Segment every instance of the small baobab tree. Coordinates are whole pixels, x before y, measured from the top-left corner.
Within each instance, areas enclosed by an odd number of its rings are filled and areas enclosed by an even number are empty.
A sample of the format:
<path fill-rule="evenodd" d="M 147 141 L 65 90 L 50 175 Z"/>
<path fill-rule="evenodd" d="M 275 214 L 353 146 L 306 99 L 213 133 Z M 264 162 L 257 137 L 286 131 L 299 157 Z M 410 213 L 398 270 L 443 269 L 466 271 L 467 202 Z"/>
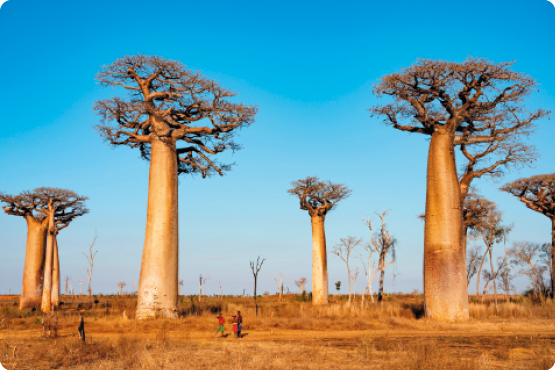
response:
<path fill-rule="evenodd" d="M 184 284 L 184 281 L 183 280 L 179 280 L 178 284 L 179 288 L 178 295 L 181 295 L 181 288 Z M 134 289 L 135 291 L 135 284 L 133 290 Z M 134 284 L 136 283 L 132 283 Z"/>
<path fill-rule="evenodd" d="M 426 317 L 445 320 L 465 319 L 469 317 L 465 266 L 465 254 L 462 245 L 461 185 L 455 163 L 455 146 L 483 145 L 480 149 L 473 152 L 468 160 L 480 155 L 488 155 L 487 143 L 508 143 L 504 138 L 513 133 L 521 132 L 525 137 L 534 122 L 547 115 L 547 111 L 526 112 L 522 105 L 525 97 L 536 88 L 537 82 L 529 76 L 511 70 L 513 63 L 494 63 L 485 59 L 469 58 L 461 63 L 424 59 L 420 59 L 410 67 L 383 77 L 373 90 L 378 96 L 387 95 L 393 98 L 392 102 L 371 108 L 372 114 L 384 117 L 385 123 L 398 130 L 430 136 L 427 171 L 424 252 L 424 282 Z M 510 148 L 500 150 L 494 146 L 490 149 L 499 153 L 510 152 Z M 522 147 L 519 152 L 528 155 Z M 476 171 L 472 168 L 464 173 Z"/>
<path fill-rule="evenodd" d="M 87 293 L 89 297 L 92 295 L 91 284 L 92 275 L 94 263 L 94 259 L 98 251 L 92 252 L 93 247 L 95 243 L 98 238 L 97 232 L 95 229 L 95 235 L 93 239 L 93 241 L 89 248 L 89 255 L 88 255 L 83 252 L 82 252 L 85 256 L 86 257 L 89 264 L 90 265 L 88 269 L 87 268 L 88 284 Z M 82 294 L 81 289 L 80 290 L 80 294 Z M 81 285 L 81 280 L 80 283 Z"/>
<path fill-rule="evenodd" d="M 81 278 L 78 280 L 80 288 L 79 293 L 79 295 L 82 295 L 82 285 L 84 281 L 85 280 Z"/>
<path fill-rule="evenodd" d="M 233 141 L 234 131 L 252 124 L 257 108 L 232 101 L 236 93 L 221 87 L 217 82 L 185 68 L 180 62 L 155 56 L 136 55 L 122 57 L 109 65 L 105 65 L 97 75 L 97 82 L 103 86 L 119 87 L 129 94 L 127 98 L 116 97 L 96 102 L 94 108 L 101 117 L 103 124 L 96 126 L 102 137 L 114 146 L 124 145 L 139 149 L 142 157 L 150 162 L 148 202 L 145 238 L 139 283 L 139 290 L 136 314 L 137 318 L 159 315 L 163 317 L 177 317 L 178 271 L 178 183 L 177 178 L 179 174 L 200 174 L 203 178 L 216 174 L 222 175 L 232 166 L 219 164 L 213 156 L 226 151 L 233 151 L 241 148 Z M 114 122 L 114 127 L 107 122 Z"/>
<path fill-rule="evenodd" d="M 41 197 L 46 206 L 41 210 L 49 221 L 48 223 L 45 258 L 44 263 L 44 281 L 41 306 L 41 311 L 46 313 L 50 312 L 52 306 L 57 307 L 59 303 L 60 280 L 59 259 L 58 255 L 57 236 L 58 232 L 66 227 L 76 218 L 88 213 L 88 209 L 85 208 L 85 202 L 88 198 L 77 194 L 70 190 L 58 188 L 43 187 L 34 189 L 34 193 Z"/>
<path fill-rule="evenodd" d="M 300 283 L 302 287 L 302 291 L 305 292 L 306 292 L 305 287 L 306 281 L 307 283 L 307 278 L 305 277 L 301 277 L 299 280 Z"/>
<path fill-rule="evenodd" d="M 70 279 L 71 281 L 71 277 L 70 276 L 66 276 L 64 279 L 65 283 L 65 288 L 64 295 L 68 296 L 68 284 Z"/>
<path fill-rule="evenodd" d="M 283 290 L 282 273 L 281 271 L 280 274 L 280 278 L 279 283 L 276 277 L 275 280 L 278 286 L 278 290 L 279 300 L 280 302 L 282 300 Z"/>
<path fill-rule="evenodd" d="M 127 285 L 126 282 L 122 281 L 118 282 L 117 285 L 119 290 L 119 294 L 121 297 L 122 293 L 122 289 Z"/>
<path fill-rule="evenodd" d="M 324 226 L 325 219 L 328 213 L 343 199 L 349 196 L 351 192 L 345 185 L 332 183 L 331 181 L 319 181 L 318 177 L 306 177 L 308 178 L 291 182 L 292 188 L 288 190 L 289 193 L 298 197 L 300 202 L 300 209 L 308 211 L 311 218 L 312 230 L 312 291 L 314 304 L 328 304 L 328 280 L 327 265 L 326 242 Z"/>
<path fill-rule="evenodd" d="M 370 254 L 370 250 L 377 252 L 378 260 L 378 266 L 375 272 L 380 271 L 378 294 L 378 301 L 381 302 L 383 298 L 383 286 L 386 267 L 395 262 L 396 256 L 396 249 L 397 241 L 387 229 L 387 219 L 390 211 L 388 210 L 381 213 L 375 212 L 375 213 L 380 219 L 381 226 L 379 231 L 375 234 L 370 217 L 362 220 L 369 229 L 371 233 L 370 241 L 367 246 L 367 250 Z M 386 258 L 391 254 L 391 261 L 386 262 Z"/>
<path fill-rule="evenodd" d="M 257 281 L 259 272 L 265 259 L 262 259 L 262 261 L 260 261 L 260 256 L 258 256 L 256 263 L 255 265 L 254 261 L 250 261 L 250 266 L 253 274 L 254 280 L 254 294 L 253 294 L 255 305 L 255 312 L 256 316 L 258 314 L 257 295 L 256 293 L 257 289 Z"/>
<path fill-rule="evenodd" d="M 551 254 L 551 259 L 550 266 L 555 265 L 555 173 L 551 174 L 533 176 L 529 178 L 522 178 L 509 183 L 503 186 L 501 190 L 515 196 L 524 203 L 527 208 L 540 213 L 548 217 L 551 222 L 551 246 L 550 250 Z M 551 274 L 550 278 L 551 284 L 551 292 L 554 293 L 555 269 L 551 269 Z"/>
<path fill-rule="evenodd" d="M 334 254 L 341 258 L 346 264 L 348 274 L 349 292 L 348 301 L 350 304 L 352 297 L 352 277 L 353 277 L 349 263 L 350 256 L 354 249 L 362 243 L 362 239 L 358 239 L 352 236 L 348 236 L 347 238 L 340 238 L 340 243 L 336 244 L 332 252 Z"/>

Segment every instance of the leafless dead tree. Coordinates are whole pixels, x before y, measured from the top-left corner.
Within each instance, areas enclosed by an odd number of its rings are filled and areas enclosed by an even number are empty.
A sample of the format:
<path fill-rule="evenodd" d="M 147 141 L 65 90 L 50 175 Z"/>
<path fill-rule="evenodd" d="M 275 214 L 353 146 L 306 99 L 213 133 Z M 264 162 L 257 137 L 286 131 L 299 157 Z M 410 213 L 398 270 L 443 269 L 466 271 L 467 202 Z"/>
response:
<path fill-rule="evenodd" d="M 311 218 L 312 230 L 312 284 L 313 304 L 328 304 L 328 280 L 327 263 L 326 242 L 324 224 L 326 216 L 335 206 L 339 202 L 350 195 L 351 191 L 344 184 L 335 184 L 328 181 L 321 181 L 316 177 L 306 177 L 308 178 L 291 182 L 292 188 L 288 190 L 289 193 L 298 197 L 300 202 L 300 209 L 307 210 Z"/>
<path fill-rule="evenodd" d="M 502 225 L 502 212 L 495 210 L 491 210 L 483 219 L 479 226 L 476 227 L 476 232 L 479 232 L 486 247 L 486 251 L 482 257 L 477 275 L 477 294 L 479 294 L 479 289 L 480 275 L 483 264 L 487 259 L 485 254 L 489 255 L 491 277 L 494 278 L 497 274 L 494 269 L 492 252 L 494 245 L 501 242 L 505 234 L 504 229 L 508 226 Z M 495 305 L 496 313 L 498 308 L 497 295 L 497 288 L 496 284 L 493 284 L 495 299 Z"/>
<path fill-rule="evenodd" d="M 401 131 L 424 134 L 431 137 L 428 164 L 424 254 L 425 266 L 424 280 L 426 313 L 428 317 L 451 320 L 468 318 L 468 295 L 464 277 L 465 257 L 461 237 L 461 207 L 466 179 L 460 184 L 455 163 L 455 146 L 460 145 L 463 153 L 470 162 L 465 171 L 469 179 L 479 177 L 476 160 L 495 152 L 502 161 L 514 159 L 511 163 L 523 163 L 529 160 L 530 150 L 519 141 L 532 131 L 536 121 L 549 114 L 544 110 L 528 113 L 523 107 L 524 98 L 537 87 L 537 82 L 529 76 L 511 70 L 513 63 L 494 63 L 485 59 L 469 58 L 461 63 L 448 62 L 439 60 L 420 59 L 410 67 L 383 77 L 373 90 L 378 96 L 387 95 L 393 98 L 391 102 L 371 109 L 372 114 L 384 117 L 384 122 Z M 482 168 L 493 175 L 500 170 L 485 162 Z M 477 149 L 469 153 L 469 145 L 476 145 Z"/>
<path fill-rule="evenodd" d="M 260 261 L 260 256 L 258 256 L 256 263 L 255 265 L 254 261 L 250 261 L 250 265 L 254 278 L 254 295 L 253 295 L 255 303 L 255 309 L 256 317 L 258 313 L 257 296 L 256 292 L 257 288 L 257 282 L 258 274 L 260 270 L 265 259 L 262 259 L 262 261 Z"/>
<path fill-rule="evenodd" d="M 474 248 L 467 250 L 467 286 L 468 286 L 472 278 L 477 272 L 478 268 L 481 264 L 482 260 L 481 248 L 477 245 L 474 245 Z"/>
<path fill-rule="evenodd" d="M 348 272 L 349 292 L 348 302 L 350 303 L 352 298 L 352 275 L 351 270 L 349 264 L 349 260 L 351 252 L 358 246 L 362 243 L 362 240 L 356 238 L 352 236 L 348 236 L 347 238 L 341 238 L 339 243 L 334 246 L 332 253 L 336 255 L 342 259 L 346 264 Z"/>
<path fill-rule="evenodd" d="M 299 281 L 295 280 L 294 282 L 296 286 L 297 286 L 299 290 L 299 294 L 303 293 L 302 292 L 302 283 Z"/>
<path fill-rule="evenodd" d="M 543 280 L 541 276 L 542 268 L 538 263 L 538 259 L 541 248 L 541 243 L 523 242 L 514 242 L 512 248 L 508 250 L 508 254 L 511 259 L 512 264 L 525 267 L 519 271 L 519 274 L 526 276 L 531 280 L 534 289 L 542 302 L 545 302 L 544 290 L 542 292 L 542 284 L 541 280 Z"/>
<path fill-rule="evenodd" d="M 94 259 L 98 251 L 92 252 L 93 247 L 97 239 L 98 239 L 97 231 L 95 228 L 95 235 L 93 239 L 93 241 L 89 248 L 89 255 L 88 255 L 83 252 L 89 263 L 90 267 L 87 271 L 88 281 L 88 286 L 87 291 L 89 298 L 92 294 L 91 285 L 92 274 L 94 263 Z M 80 293 L 81 295 L 81 290 Z"/>
<path fill-rule="evenodd" d="M 378 258 L 378 266 L 377 271 L 380 271 L 380 275 L 378 293 L 378 302 L 381 302 L 383 298 L 383 285 L 386 267 L 395 262 L 396 256 L 396 249 L 397 241 L 387 229 L 386 225 L 388 216 L 390 210 L 387 210 L 381 213 L 375 212 L 375 214 L 379 217 L 381 225 L 380 229 L 375 236 L 374 231 L 370 218 L 363 220 L 366 225 L 369 229 L 371 233 L 370 243 L 368 247 L 377 252 Z M 391 255 L 391 261 L 386 262 L 387 255 Z"/>

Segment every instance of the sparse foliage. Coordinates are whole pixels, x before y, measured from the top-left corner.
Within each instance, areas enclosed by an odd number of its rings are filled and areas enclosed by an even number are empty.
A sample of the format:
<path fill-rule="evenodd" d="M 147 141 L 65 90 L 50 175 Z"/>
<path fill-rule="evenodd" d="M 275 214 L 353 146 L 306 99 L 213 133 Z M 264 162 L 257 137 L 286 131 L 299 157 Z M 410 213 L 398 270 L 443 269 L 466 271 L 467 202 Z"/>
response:
<path fill-rule="evenodd" d="M 501 190 L 515 196 L 526 205 L 526 207 L 547 216 L 551 222 L 551 240 L 550 257 L 551 261 L 548 266 L 555 266 L 555 173 L 551 174 L 533 176 L 529 178 L 522 178 L 502 186 Z M 554 286 L 555 278 L 555 269 L 550 268 L 551 295 L 555 290 Z"/>

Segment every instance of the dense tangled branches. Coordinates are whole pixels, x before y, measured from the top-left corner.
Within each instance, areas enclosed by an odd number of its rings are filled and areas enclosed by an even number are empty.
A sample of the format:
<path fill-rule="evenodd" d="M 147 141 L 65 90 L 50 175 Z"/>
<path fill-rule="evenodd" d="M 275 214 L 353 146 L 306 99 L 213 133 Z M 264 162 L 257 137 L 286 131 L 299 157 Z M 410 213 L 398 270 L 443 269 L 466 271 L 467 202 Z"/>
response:
<path fill-rule="evenodd" d="M 38 220 L 42 220 L 48 216 L 49 211 L 53 211 L 57 228 L 61 229 L 65 227 L 76 218 L 89 212 L 84 203 L 88 198 L 77 194 L 71 190 L 56 188 L 42 187 L 29 191 L 25 191 L 18 195 L 8 195 L 0 193 L 0 201 L 8 203 L 2 207 L 7 214 L 26 217 L 31 216 Z M 51 202 L 51 208 L 49 208 L 49 202 Z"/>
<path fill-rule="evenodd" d="M 186 69 L 180 62 L 155 56 L 136 55 L 125 56 L 106 66 L 97 74 L 97 82 L 103 86 L 122 86 L 129 94 L 128 100 L 117 97 L 96 102 L 94 108 L 102 118 L 102 122 L 115 121 L 116 126 L 98 125 L 97 129 L 106 140 L 113 145 L 127 145 L 133 148 L 138 147 L 141 151 L 141 156 L 148 160 L 150 156 L 150 145 L 155 137 L 168 144 L 175 144 L 178 140 L 185 141 L 189 146 L 177 148 L 179 173 L 199 173 L 204 177 L 230 169 L 230 165 L 221 165 L 208 157 L 229 149 L 233 151 L 240 148 L 233 140 L 233 130 L 252 124 L 257 108 L 229 101 L 237 94 L 219 86 L 216 82 L 203 77 L 199 74 Z"/>
<path fill-rule="evenodd" d="M 458 63 L 435 60 L 420 59 L 417 63 L 401 72 L 387 75 L 374 87 L 374 92 L 380 96 L 385 94 L 396 97 L 394 102 L 371 109 L 372 114 L 384 116 L 385 122 L 400 130 L 431 135 L 435 130 L 444 129 L 455 135 L 454 144 L 490 143 L 517 130 L 524 133 L 531 131 L 534 121 L 549 113 L 542 110 L 529 114 L 517 105 L 535 88 L 536 82 L 530 76 L 510 70 L 514 62 L 495 64 L 484 59 L 469 58 L 462 63 Z"/>
<path fill-rule="evenodd" d="M 300 208 L 308 211 L 311 217 L 316 216 L 324 216 L 340 201 L 350 195 L 351 190 L 342 184 L 335 184 L 330 181 L 319 181 L 318 177 L 308 177 L 305 179 L 294 181 L 291 184 L 293 188 L 289 189 L 288 192 L 299 197 L 300 204 Z"/>
<path fill-rule="evenodd" d="M 552 219 L 555 219 L 555 173 L 552 174 L 538 175 L 528 178 L 522 178 L 507 184 L 501 188 L 501 190 L 517 197 L 529 208 L 535 211 L 539 212 Z"/>

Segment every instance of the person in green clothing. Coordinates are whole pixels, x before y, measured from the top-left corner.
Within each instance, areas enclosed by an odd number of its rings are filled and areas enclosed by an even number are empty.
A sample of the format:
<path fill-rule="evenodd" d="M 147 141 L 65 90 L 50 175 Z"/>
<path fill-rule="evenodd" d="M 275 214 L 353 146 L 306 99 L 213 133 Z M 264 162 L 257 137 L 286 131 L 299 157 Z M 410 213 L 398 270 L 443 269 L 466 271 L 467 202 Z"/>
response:
<path fill-rule="evenodd" d="M 222 317 L 221 312 L 218 317 L 218 321 L 219 325 L 214 337 L 215 340 L 219 331 L 220 333 L 220 337 L 224 337 L 224 327 L 225 319 L 226 318 Z"/>

